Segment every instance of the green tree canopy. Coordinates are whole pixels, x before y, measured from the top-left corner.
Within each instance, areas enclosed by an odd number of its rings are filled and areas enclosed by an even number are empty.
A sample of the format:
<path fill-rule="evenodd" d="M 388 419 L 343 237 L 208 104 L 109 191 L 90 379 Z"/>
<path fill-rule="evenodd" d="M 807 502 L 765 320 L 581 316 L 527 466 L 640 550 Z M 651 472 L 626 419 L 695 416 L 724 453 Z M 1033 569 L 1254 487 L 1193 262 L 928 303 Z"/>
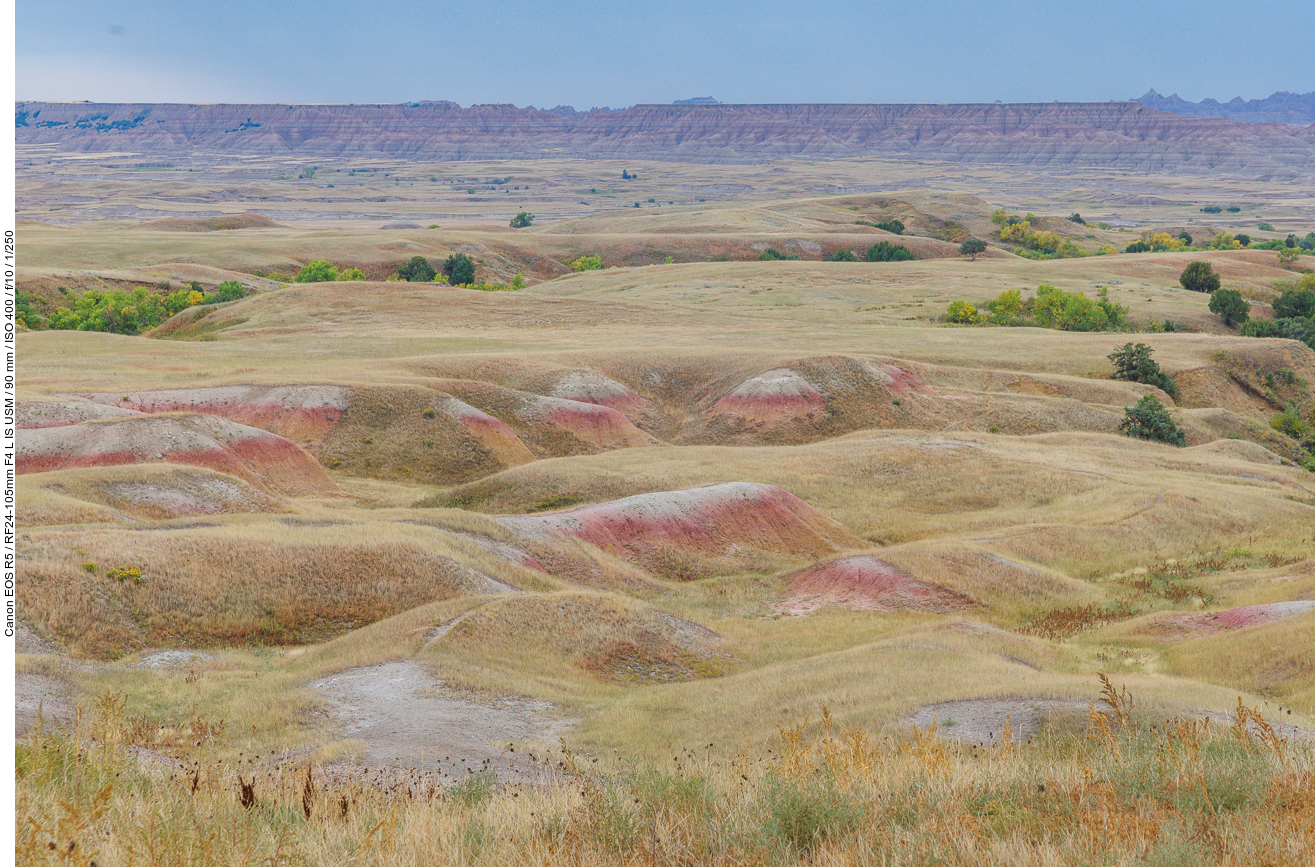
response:
<path fill-rule="evenodd" d="M 453 285 L 472 285 L 475 281 L 475 264 L 469 256 L 463 253 L 453 253 L 445 261 L 442 268 L 442 273 L 448 278 L 448 282 Z"/>
<path fill-rule="evenodd" d="M 867 249 L 864 259 L 869 262 L 911 261 L 916 259 L 915 255 L 905 246 L 882 241 L 874 244 Z"/>
<path fill-rule="evenodd" d="M 1127 436 L 1161 442 L 1181 447 L 1186 445 L 1185 430 L 1175 423 L 1169 412 L 1153 395 L 1147 394 L 1142 397 L 1135 406 L 1125 407 L 1125 417 L 1119 425 L 1119 431 Z"/>
<path fill-rule="evenodd" d="M 332 282 L 338 280 L 338 269 L 330 263 L 324 260 L 313 260 L 302 267 L 294 277 L 292 282 L 305 283 Z"/>
<path fill-rule="evenodd" d="M 968 239 L 961 244 L 958 251 L 960 255 L 968 255 L 970 259 L 975 260 L 976 256 L 986 251 L 987 247 L 986 241 L 979 239 Z"/>
<path fill-rule="evenodd" d="M 1133 344 L 1130 342 L 1106 356 L 1115 366 L 1114 378 L 1151 385 L 1159 388 L 1171 396 L 1177 396 L 1176 385 L 1168 374 L 1162 370 L 1152 357 L 1152 347 L 1142 343 Z"/>
<path fill-rule="evenodd" d="M 1315 314 L 1315 292 L 1306 289 L 1290 288 L 1283 291 L 1279 297 L 1273 303 L 1274 319 L 1298 318 L 1309 318 Z"/>
<path fill-rule="evenodd" d="M 1220 288 L 1220 279 L 1208 262 L 1198 260 L 1188 264 L 1180 274 L 1179 281 L 1182 286 L 1191 291 L 1205 292 L 1212 293 Z"/>
<path fill-rule="evenodd" d="M 902 235 L 905 229 L 905 224 L 901 221 L 897 219 L 893 219 L 886 221 L 877 223 L 876 227 L 896 235 Z"/>
<path fill-rule="evenodd" d="M 1236 289 L 1219 289 L 1211 295 L 1208 307 L 1211 313 L 1215 313 L 1223 318 L 1225 325 L 1231 326 L 1237 323 L 1243 323 L 1248 320 L 1250 305 Z"/>
<path fill-rule="evenodd" d="M 533 223 L 536 216 L 526 211 L 522 211 L 510 220 L 510 227 L 518 229 L 528 227 Z"/>
<path fill-rule="evenodd" d="M 838 262 L 857 262 L 858 258 L 853 252 L 847 248 L 840 248 L 825 257 L 825 261 Z"/>
<path fill-rule="evenodd" d="M 437 273 L 427 259 L 422 256 L 414 256 L 404 265 L 398 269 L 398 274 L 401 279 L 410 282 L 431 282 Z M 453 282 L 472 282 L 472 280 Z"/>

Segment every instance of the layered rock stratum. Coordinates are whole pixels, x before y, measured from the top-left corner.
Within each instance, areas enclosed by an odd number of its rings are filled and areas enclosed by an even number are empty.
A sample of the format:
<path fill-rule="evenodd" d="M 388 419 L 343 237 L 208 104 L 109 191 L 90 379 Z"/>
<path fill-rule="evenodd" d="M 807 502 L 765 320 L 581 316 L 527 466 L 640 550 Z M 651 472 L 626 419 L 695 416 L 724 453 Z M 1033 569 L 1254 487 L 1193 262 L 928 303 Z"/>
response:
<path fill-rule="evenodd" d="M 19 145 L 49 144 L 74 152 L 133 152 L 157 158 L 205 151 L 284 157 L 384 157 L 417 160 L 469 160 L 543 158 L 640 158 L 712 163 L 745 163 L 774 158 L 849 158 L 863 156 L 1053 167 L 1082 166 L 1266 178 L 1310 176 L 1315 170 L 1315 125 L 1303 127 L 1196 118 L 1152 109 L 1135 102 L 1015 104 L 909 104 L 639 105 L 619 111 L 596 110 L 578 117 L 502 104 L 462 107 L 450 102 L 379 105 L 104 104 L 24 102 L 16 105 L 16 138 Z"/>

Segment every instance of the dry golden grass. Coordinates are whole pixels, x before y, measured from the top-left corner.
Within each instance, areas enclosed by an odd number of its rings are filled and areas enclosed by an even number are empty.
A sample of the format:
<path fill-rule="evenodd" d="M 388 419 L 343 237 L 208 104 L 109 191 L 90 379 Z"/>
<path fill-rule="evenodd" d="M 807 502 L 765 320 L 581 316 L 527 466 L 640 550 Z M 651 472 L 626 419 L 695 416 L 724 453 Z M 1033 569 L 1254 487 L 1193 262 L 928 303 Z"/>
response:
<path fill-rule="evenodd" d="M 405 775 L 388 790 L 333 779 L 303 761 L 209 761 L 203 748 L 178 765 L 142 769 L 121 746 L 127 727 L 121 705 L 108 701 L 78 734 L 40 731 L 18 750 L 18 844 L 21 863 L 62 864 L 74 858 L 126 864 L 238 864 L 259 860 L 390 864 L 643 864 L 659 862 L 726 864 L 836 863 L 1061 864 L 1101 860 L 1254 864 L 1301 863 L 1315 856 L 1310 750 L 1281 741 L 1262 714 L 1238 702 L 1232 726 L 1179 719 L 1155 728 L 1132 712 L 1127 694 L 1106 681 L 1106 704 L 1093 705 L 1087 730 L 1050 735 L 1040 747 L 1020 748 L 1012 743 L 970 750 L 939 741 L 935 727 L 896 747 L 861 726 L 844 726 L 823 706 L 820 728 L 786 718 L 774 739 L 744 739 L 738 753 L 715 756 L 701 746 L 667 749 L 661 762 L 600 771 L 587 755 L 566 748 L 542 762 L 545 787 L 512 787 L 498 793 L 487 774 L 447 786 L 437 776 Z M 203 829 L 224 826 L 223 841 Z"/>

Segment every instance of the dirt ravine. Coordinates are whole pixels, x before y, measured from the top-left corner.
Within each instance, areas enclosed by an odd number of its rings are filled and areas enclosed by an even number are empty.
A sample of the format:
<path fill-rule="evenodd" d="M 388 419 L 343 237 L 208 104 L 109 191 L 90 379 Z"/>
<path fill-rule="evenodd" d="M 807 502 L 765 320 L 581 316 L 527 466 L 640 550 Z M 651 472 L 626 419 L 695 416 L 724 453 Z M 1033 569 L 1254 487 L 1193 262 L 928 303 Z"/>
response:
<path fill-rule="evenodd" d="M 457 779 L 488 766 L 504 781 L 531 779 L 536 773 L 523 746 L 528 742 L 554 742 L 574 721 L 549 718 L 550 704 L 509 698 L 490 706 L 444 695 L 442 683 L 414 661 L 396 661 L 344 671 L 309 684 L 331 702 L 327 712 L 339 724 L 341 738 L 363 740 L 367 750 L 359 765 L 365 768 L 399 767 L 426 771 L 439 771 Z M 517 753 L 508 752 L 508 744 L 518 744 Z"/>

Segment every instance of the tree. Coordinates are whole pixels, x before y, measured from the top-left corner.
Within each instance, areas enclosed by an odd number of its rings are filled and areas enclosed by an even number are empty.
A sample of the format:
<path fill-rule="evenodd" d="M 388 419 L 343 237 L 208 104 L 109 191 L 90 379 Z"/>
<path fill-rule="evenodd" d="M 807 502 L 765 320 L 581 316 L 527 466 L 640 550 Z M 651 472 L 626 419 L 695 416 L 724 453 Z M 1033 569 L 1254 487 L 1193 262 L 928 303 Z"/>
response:
<path fill-rule="evenodd" d="M 1285 248 L 1277 253 L 1278 264 L 1282 267 L 1289 267 L 1295 264 L 1300 255 L 1298 250 L 1290 248 Z"/>
<path fill-rule="evenodd" d="M 975 258 L 986 251 L 987 245 L 986 241 L 979 239 L 968 239 L 961 244 L 958 251 L 960 255 L 968 255 L 970 259 L 975 261 Z"/>
<path fill-rule="evenodd" d="M 1278 320 L 1292 318 L 1310 318 L 1315 312 L 1315 292 L 1298 288 L 1284 290 L 1279 297 L 1273 303 L 1274 318 Z"/>
<path fill-rule="evenodd" d="M 1223 210 L 1220 206 L 1216 205 L 1211 205 L 1200 208 L 1200 211 L 1204 213 L 1215 214 L 1219 213 Z"/>
<path fill-rule="evenodd" d="M 825 258 L 825 261 L 838 262 L 857 262 L 858 258 L 852 251 L 846 248 L 839 248 Z"/>
<path fill-rule="evenodd" d="M 1210 263 L 1203 261 L 1193 261 L 1187 265 L 1181 273 L 1179 279 L 1180 284 L 1186 289 L 1192 291 L 1212 293 L 1220 288 L 1220 276 L 1214 272 Z"/>
<path fill-rule="evenodd" d="M 510 227 L 518 229 L 528 227 L 534 222 L 535 215 L 525 211 L 520 211 L 510 222 Z"/>
<path fill-rule="evenodd" d="M 447 276 L 450 284 L 456 286 L 473 284 L 475 280 L 475 264 L 469 256 L 463 253 L 454 253 L 445 260 L 442 269 L 442 273 Z"/>
<path fill-rule="evenodd" d="M 872 262 L 911 261 L 917 258 L 906 246 L 881 241 L 869 247 L 865 255 L 865 261 Z"/>
<path fill-rule="evenodd" d="M 891 220 L 877 223 L 875 227 L 896 235 L 902 235 L 905 229 L 905 225 L 898 219 Z"/>
<path fill-rule="evenodd" d="M 1086 221 L 1081 217 L 1080 213 L 1075 212 L 1068 218 L 1070 221 L 1081 225 L 1085 225 Z"/>
<path fill-rule="evenodd" d="M 1135 406 L 1125 407 L 1125 417 L 1119 424 L 1119 431 L 1127 436 L 1165 443 L 1181 447 L 1186 445 L 1185 430 L 1175 423 L 1169 412 L 1153 395 L 1147 394 L 1142 397 Z"/>
<path fill-rule="evenodd" d="M 1125 251 L 1127 253 L 1138 253 L 1151 252 L 1153 248 L 1150 244 L 1145 241 L 1139 240 L 1133 242 L 1126 246 Z"/>
<path fill-rule="evenodd" d="M 1289 249 L 1295 249 L 1297 245 L 1298 240 L 1294 234 L 1289 234 L 1286 238 L 1284 242 L 1285 247 Z"/>
<path fill-rule="evenodd" d="M 430 282 L 437 273 L 430 263 L 422 256 L 415 256 L 404 265 L 398 269 L 398 276 L 403 280 L 409 282 Z M 473 282 L 473 264 L 471 270 L 471 279 L 456 282 L 467 283 Z"/>
<path fill-rule="evenodd" d="M 1183 231 L 1176 237 L 1183 242 L 1184 246 L 1190 247 L 1192 245 L 1193 239 L 1189 232 Z"/>
<path fill-rule="evenodd" d="M 338 280 L 338 269 L 326 260 L 313 260 L 301 268 L 293 279 L 293 282 L 302 283 L 332 282 Z"/>
<path fill-rule="evenodd" d="M 1225 324 L 1230 327 L 1237 323 L 1245 323 L 1249 317 L 1249 304 L 1236 289 L 1219 289 L 1211 295 L 1208 307 L 1209 311 L 1222 317 Z"/>
<path fill-rule="evenodd" d="M 1233 237 L 1242 247 L 1246 247 L 1250 245 L 1251 241 L 1251 237 L 1247 234 L 1239 233 Z"/>
<path fill-rule="evenodd" d="M 1142 343 L 1133 344 L 1129 342 L 1106 357 L 1114 364 L 1115 371 L 1113 377 L 1122 380 L 1147 384 L 1157 387 L 1171 396 L 1177 397 L 1177 389 L 1173 381 L 1152 358 L 1152 348 Z"/>

